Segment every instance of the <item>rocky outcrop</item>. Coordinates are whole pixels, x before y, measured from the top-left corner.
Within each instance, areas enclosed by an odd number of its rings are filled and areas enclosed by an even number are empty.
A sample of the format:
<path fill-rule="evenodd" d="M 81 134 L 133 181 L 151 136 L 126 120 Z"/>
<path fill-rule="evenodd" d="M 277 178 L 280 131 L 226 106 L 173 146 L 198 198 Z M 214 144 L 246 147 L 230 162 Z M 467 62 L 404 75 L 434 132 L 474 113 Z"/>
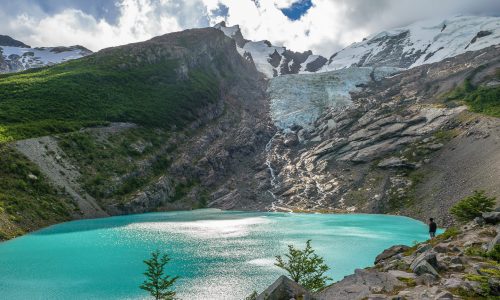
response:
<path fill-rule="evenodd" d="M 312 297 L 311 293 L 301 286 L 295 282 L 285 276 L 280 276 L 277 280 L 264 291 L 255 298 L 258 300 L 271 300 L 294 299 L 312 300 L 317 299 Z"/>
<path fill-rule="evenodd" d="M 374 300 L 405 299 L 411 300 L 430 299 L 461 299 L 466 296 L 470 299 L 495 299 L 500 296 L 499 284 L 500 278 L 500 268 L 497 262 L 493 261 L 488 257 L 494 257 L 491 250 L 481 252 L 481 248 L 494 242 L 500 234 L 500 228 L 490 225 L 480 226 L 473 222 L 463 226 L 459 230 L 455 229 L 426 242 L 410 247 L 399 245 L 387 249 L 376 258 L 374 267 L 355 270 L 354 274 L 345 277 L 341 280 L 312 295 L 313 299 L 332 300 L 353 300 L 370 299 Z M 291 294 L 279 299 L 289 299 Z M 277 285 L 273 284 L 268 290 Z M 300 289 L 294 284 L 295 289 Z"/>

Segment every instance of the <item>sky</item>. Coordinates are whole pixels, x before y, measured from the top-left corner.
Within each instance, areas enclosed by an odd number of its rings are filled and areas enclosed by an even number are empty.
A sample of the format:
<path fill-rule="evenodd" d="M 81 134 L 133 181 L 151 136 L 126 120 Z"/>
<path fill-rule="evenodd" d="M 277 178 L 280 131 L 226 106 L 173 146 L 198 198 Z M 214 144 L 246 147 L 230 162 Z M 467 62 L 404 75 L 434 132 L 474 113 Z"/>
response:
<path fill-rule="evenodd" d="M 456 15 L 481 15 L 500 16 L 500 0 L 0 0 L 0 34 L 8 35 L 32 46 L 66 46 L 80 44 L 94 51 L 108 47 L 146 40 L 155 36 L 186 29 L 212 26 L 223 20 L 229 25 L 239 24 L 245 38 L 253 40 L 268 40 L 277 45 L 286 47 L 295 51 L 311 50 L 327 57 L 354 42 L 360 41 L 365 37 L 383 30 L 406 25 L 419 20 L 433 18 L 443 18 Z"/>

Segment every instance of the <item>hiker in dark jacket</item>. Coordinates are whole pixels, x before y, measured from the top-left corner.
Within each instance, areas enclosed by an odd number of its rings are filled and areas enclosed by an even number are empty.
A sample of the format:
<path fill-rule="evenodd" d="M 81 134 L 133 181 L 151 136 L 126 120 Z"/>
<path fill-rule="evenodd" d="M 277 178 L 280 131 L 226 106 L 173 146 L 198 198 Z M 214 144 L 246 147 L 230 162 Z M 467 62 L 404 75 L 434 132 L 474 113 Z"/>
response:
<path fill-rule="evenodd" d="M 431 239 L 435 237 L 435 235 L 437 228 L 437 224 L 435 223 L 433 218 L 430 218 L 429 227 L 429 232 Z"/>

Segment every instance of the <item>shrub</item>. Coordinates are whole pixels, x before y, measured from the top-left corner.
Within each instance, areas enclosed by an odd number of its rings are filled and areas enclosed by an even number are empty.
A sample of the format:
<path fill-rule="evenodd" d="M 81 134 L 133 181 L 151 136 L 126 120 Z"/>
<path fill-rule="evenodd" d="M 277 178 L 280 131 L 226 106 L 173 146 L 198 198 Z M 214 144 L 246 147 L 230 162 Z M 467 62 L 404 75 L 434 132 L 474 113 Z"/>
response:
<path fill-rule="evenodd" d="M 157 300 L 173 300 L 175 296 L 175 291 L 171 290 L 172 286 L 178 278 L 177 276 L 172 278 L 171 279 L 169 275 L 165 274 L 165 266 L 169 263 L 170 259 L 167 254 L 160 255 L 160 252 L 157 250 L 151 253 L 151 258 L 143 261 L 147 265 L 147 269 L 145 273 L 146 279 L 140 287 L 142 289 L 147 291 Z"/>
<path fill-rule="evenodd" d="M 496 203 L 495 198 L 490 198 L 486 196 L 484 191 L 474 191 L 473 195 L 467 197 L 461 200 L 452 207 L 450 211 L 459 221 L 468 221 L 472 220 L 476 217 L 480 217 L 483 212 L 487 212 L 492 211 L 495 204 Z"/>
<path fill-rule="evenodd" d="M 306 248 L 303 250 L 296 249 L 293 245 L 288 245 L 289 252 L 284 256 L 288 259 L 286 261 L 280 256 L 276 256 L 276 266 L 287 271 L 292 280 L 300 284 L 305 288 L 312 291 L 319 291 L 325 287 L 327 281 L 333 279 L 323 274 L 330 269 L 324 262 L 323 258 L 314 253 L 315 252 L 310 245 L 311 240 L 306 241 Z"/>

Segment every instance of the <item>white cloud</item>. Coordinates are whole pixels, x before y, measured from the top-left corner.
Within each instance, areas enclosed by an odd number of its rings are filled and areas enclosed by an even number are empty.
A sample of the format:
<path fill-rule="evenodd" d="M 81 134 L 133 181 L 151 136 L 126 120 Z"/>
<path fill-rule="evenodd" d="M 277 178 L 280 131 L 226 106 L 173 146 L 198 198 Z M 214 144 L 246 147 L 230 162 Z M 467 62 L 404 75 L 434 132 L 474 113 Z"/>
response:
<path fill-rule="evenodd" d="M 230 25 L 239 24 L 246 38 L 256 40 L 266 39 L 277 45 L 285 45 L 290 49 L 297 51 L 312 50 L 317 53 L 327 56 L 355 41 L 359 41 L 365 36 L 384 29 L 407 24 L 418 19 L 434 17 L 443 17 L 459 13 L 500 14 L 500 1 L 494 0 L 418 0 L 312 0 L 313 6 L 299 20 L 293 21 L 281 13 L 280 8 L 289 7 L 298 0 L 259 0 L 257 6 L 253 0 L 117 0 L 119 15 L 115 22 L 110 23 L 104 19 L 98 19 L 77 9 L 67 8 L 49 16 L 38 7 L 31 5 L 22 8 L 22 13 L 15 15 L 8 15 L 6 11 L 0 11 L 0 22 L 1 34 L 8 34 L 17 39 L 35 46 L 70 45 L 81 44 L 93 50 L 144 40 L 166 33 L 194 27 L 204 27 L 225 20 Z M 221 7 L 227 8 L 227 16 L 220 15 Z"/>

